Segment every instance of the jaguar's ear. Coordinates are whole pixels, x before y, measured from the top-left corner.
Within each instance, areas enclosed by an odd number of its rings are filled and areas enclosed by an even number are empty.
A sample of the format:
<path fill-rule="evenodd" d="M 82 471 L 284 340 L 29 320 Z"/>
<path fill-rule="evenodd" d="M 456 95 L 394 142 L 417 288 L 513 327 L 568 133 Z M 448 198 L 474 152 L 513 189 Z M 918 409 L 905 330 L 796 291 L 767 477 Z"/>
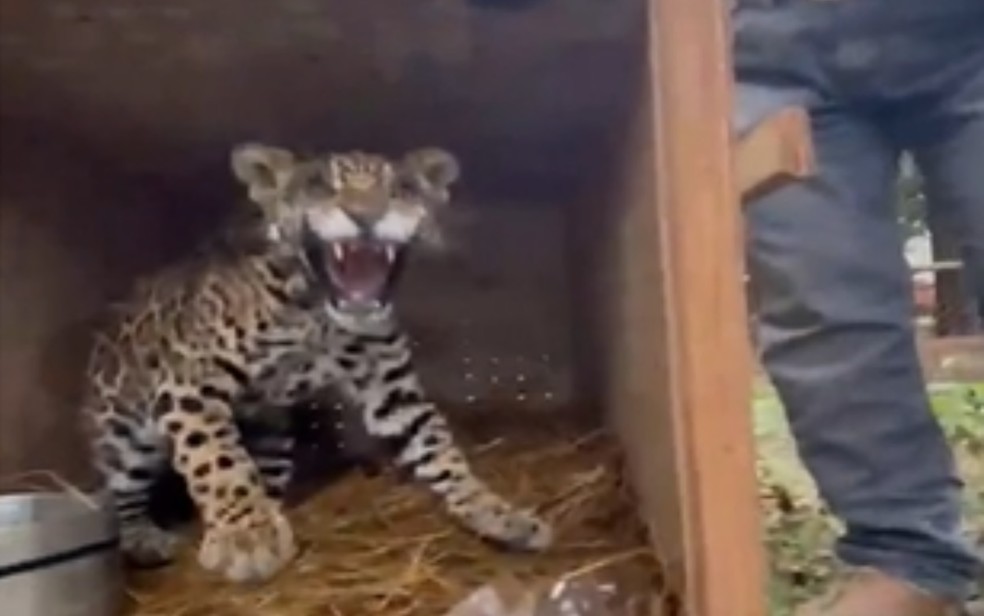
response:
<path fill-rule="evenodd" d="M 432 147 L 415 149 L 405 155 L 401 164 L 401 173 L 412 180 L 415 186 L 419 188 L 427 198 L 442 204 L 449 200 L 449 186 L 460 178 L 460 165 L 456 157 L 449 152 L 440 148 Z"/>
<path fill-rule="evenodd" d="M 230 160 L 233 172 L 239 181 L 247 187 L 250 198 L 259 205 L 270 205 L 288 183 L 295 165 L 295 157 L 289 150 L 257 143 L 242 143 L 232 149 Z"/>

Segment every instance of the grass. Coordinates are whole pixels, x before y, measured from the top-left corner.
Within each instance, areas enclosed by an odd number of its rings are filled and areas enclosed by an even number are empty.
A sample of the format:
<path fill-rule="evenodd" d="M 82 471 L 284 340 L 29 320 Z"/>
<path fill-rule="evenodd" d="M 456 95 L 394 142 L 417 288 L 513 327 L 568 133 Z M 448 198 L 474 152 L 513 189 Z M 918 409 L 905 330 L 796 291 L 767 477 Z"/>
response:
<path fill-rule="evenodd" d="M 772 571 L 769 593 L 772 616 L 790 616 L 793 606 L 822 590 L 830 580 L 835 568 L 831 547 L 840 529 L 836 521 L 824 510 L 811 479 L 799 462 L 780 401 L 770 386 L 761 384 L 756 387 L 754 402 L 755 426 L 759 450 L 758 463 Z M 966 484 L 965 505 L 968 520 L 973 521 L 971 530 L 979 541 L 984 540 L 984 382 L 970 384 L 934 383 L 929 388 L 933 408 L 953 448 Z"/>

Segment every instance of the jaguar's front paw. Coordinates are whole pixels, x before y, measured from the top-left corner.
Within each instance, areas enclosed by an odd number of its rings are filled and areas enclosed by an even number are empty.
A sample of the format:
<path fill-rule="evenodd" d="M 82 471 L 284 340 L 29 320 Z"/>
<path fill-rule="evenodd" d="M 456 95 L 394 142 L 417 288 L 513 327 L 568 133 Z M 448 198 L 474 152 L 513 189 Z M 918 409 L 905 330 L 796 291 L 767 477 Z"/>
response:
<path fill-rule="evenodd" d="M 456 508 L 452 509 L 452 513 L 471 529 L 484 539 L 494 544 L 513 549 L 527 551 L 543 551 L 553 543 L 553 531 L 550 525 L 529 511 L 518 509 L 492 493 L 488 493 Z"/>
<path fill-rule="evenodd" d="M 278 504 L 264 497 L 258 497 L 245 503 L 237 503 L 231 513 L 210 523 L 203 538 L 199 553 L 199 563 L 206 569 L 220 574 L 232 582 L 265 581 L 281 570 L 295 555 L 297 551 L 291 527 Z"/>

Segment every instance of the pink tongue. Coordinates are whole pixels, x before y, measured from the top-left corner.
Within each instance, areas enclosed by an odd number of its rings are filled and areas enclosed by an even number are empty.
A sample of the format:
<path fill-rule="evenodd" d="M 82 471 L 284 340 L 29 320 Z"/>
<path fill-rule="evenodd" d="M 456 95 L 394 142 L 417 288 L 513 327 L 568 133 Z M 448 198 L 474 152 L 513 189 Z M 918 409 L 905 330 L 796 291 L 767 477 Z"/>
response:
<path fill-rule="evenodd" d="M 351 290 L 368 292 L 375 291 L 384 281 L 388 266 L 385 254 L 383 250 L 371 247 L 355 246 L 349 245 L 344 248 L 345 254 L 344 258 L 336 262 L 336 270 L 340 275 L 341 281 Z"/>

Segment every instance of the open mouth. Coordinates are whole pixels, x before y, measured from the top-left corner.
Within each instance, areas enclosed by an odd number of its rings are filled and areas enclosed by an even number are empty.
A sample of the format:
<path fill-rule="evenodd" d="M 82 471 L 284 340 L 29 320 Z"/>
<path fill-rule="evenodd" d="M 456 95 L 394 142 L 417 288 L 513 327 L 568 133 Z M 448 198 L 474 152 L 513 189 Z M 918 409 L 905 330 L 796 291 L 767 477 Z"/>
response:
<path fill-rule="evenodd" d="M 332 290 L 332 300 L 339 308 L 360 310 L 380 308 L 387 303 L 396 263 L 400 252 L 399 247 L 392 243 L 361 239 L 332 242 L 326 246 L 322 256 L 324 268 Z"/>

